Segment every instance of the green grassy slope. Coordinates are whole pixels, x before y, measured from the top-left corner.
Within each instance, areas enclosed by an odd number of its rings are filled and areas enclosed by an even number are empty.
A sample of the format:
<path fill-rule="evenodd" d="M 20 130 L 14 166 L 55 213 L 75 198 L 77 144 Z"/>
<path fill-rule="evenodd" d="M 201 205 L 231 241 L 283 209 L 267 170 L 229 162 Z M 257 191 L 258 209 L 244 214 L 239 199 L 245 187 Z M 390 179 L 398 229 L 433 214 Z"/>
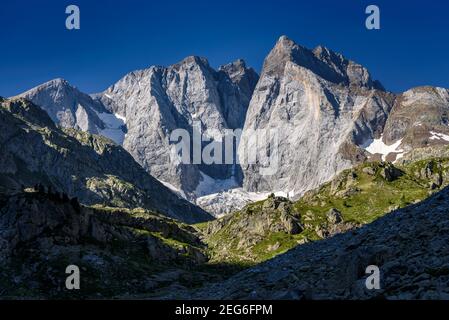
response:
<path fill-rule="evenodd" d="M 400 165 L 376 162 L 367 163 L 341 173 L 331 181 L 314 190 L 308 192 L 296 202 L 283 198 L 272 198 L 248 205 L 242 210 L 218 220 L 195 226 L 205 234 L 205 241 L 208 245 L 213 261 L 229 261 L 233 263 L 254 264 L 271 258 L 305 242 L 321 239 L 373 221 L 389 212 L 423 200 L 449 183 L 449 158 L 434 158 Z M 282 215 L 288 215 L 299 221 L 301 232 L 290 232 L 283 227 Z M 343 221 L 339 222 L 333 221 L 332 212 L 336 212 Z M 271 205 L 267 202 L 279 202 Z"/>

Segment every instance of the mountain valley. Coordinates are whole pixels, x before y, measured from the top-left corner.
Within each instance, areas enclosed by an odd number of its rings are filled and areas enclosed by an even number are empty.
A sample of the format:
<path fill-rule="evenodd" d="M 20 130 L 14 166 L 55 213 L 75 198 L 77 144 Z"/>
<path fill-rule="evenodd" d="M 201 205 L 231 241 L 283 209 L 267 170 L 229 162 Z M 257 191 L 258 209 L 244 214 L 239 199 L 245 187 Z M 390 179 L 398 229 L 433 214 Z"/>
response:
<path fill-rule="evenodd" d="M 0 298 L 102 299 L 106 298 L 173 299 L 401 299 L 449 299 L 447 257 L 449 162 L 449 89 L 428 86 L 412 88 L 402 93 L 391 93 L 361 65 L 323 46 L 309 49 L 282 35 L 265 59 L 260 75 L 240 59 L 215 69 L 202 57 L 190 56 L 168 67 L 156 66 L 130 72 L 101 93 L 85 94 L 62 78 L 52 80 L 14 97 L 0 99 L 0 285 Z M 205 150 L 209 142 L 220 144 L 230 132 L 242 132 L 229 163 L 183 163 L 171 135 L 178 129 L 190 135 L 204 131 L 208 141 L 200 141 L 200 150 Z M 65 268 L 73 264 L 79 266 L 83 275 L 82 289 L 75 293 L 64 290 Z M 382 291 L 364 290 L 364 269 L 372 263 L 382 268 Z M 251 156 L 262 154 L 267 158 L 248 163 L 248 150 Z M 268 138 L 260 132 L 272 132 L 276 135 Z"/>

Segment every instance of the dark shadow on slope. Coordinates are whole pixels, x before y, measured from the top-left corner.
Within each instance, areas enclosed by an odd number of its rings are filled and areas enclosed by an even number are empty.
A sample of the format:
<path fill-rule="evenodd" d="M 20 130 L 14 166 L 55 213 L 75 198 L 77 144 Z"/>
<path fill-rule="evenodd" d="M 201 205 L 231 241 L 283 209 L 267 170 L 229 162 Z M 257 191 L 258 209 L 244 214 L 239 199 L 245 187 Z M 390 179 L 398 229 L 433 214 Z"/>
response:
<path fill-rule="evenodd" d="M 334 236 L 330 238 L 301 245 L 268 261 L 240 273 L 222 283 L 209 285 L 193 293 L 189 293 L 189 297 L 196 299 L 448 299 L 449 290 L 446 284 L 449 278 L 449 255 L 447 249 L 449 224 L 448 207 L 449 186 L 422 202 L 392 212 L 361 228 Z M 366 268 L 371 265 L 375 265 L 379 268 L 381 289 L 377 290 L 369 290 L 365 284 L 367 277 Z"/>

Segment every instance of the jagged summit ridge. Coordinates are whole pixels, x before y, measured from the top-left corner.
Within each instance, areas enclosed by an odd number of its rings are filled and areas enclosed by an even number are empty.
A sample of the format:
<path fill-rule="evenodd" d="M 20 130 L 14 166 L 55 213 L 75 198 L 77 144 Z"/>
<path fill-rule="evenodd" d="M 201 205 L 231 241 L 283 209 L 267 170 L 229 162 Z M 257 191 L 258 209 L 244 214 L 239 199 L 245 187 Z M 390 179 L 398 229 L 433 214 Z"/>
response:
<path fill-rule="evenodd" d="M 312 50 L 306 48 L 296 43 L 286 36 L 281 36 L 275 46 L 266 59 L 264 63 L 263 72 L 279 76 L 284 72 L 286 63 L 291 62 L 308 69 L 326 80 L 337 84 L 346 85 L 353 85 L 368 88 L 383 90 L 383 86 L 378 81 L 372 80 L 368 70 L 362 66 L 354 62 L 347 59 L 342 55 L 322 46 L 319 46 Z"/>

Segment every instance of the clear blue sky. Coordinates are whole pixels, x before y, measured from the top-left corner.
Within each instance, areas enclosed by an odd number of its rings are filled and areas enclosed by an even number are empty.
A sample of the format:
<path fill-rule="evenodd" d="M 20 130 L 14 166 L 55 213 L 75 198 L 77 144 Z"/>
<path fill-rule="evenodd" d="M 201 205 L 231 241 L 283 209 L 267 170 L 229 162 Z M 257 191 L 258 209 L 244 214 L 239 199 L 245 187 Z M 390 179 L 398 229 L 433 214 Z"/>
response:
<path fill-rule="evenodd" d="M 302 45 L 312 47 L 322 44 L 368 67 L 374 77 L 380 80 L 387 89 L 398 92 L 419 85 L 434 85 L 449 88 L 449 0 L 408 1 L 402 0 L 369 1 L 359 0 L 315 0 L 301 1 L 275 0 L 181 1 L 165 0 L 161 1 L 47 0 L 13 1 L 2 1 L 0 8 L 0 96 L 12 96 L 52 78 L 63 77 L 86 93 L 100 92 L 130 71 L 154 65 L 170 65 L 189 55 L 198 55 L 207 57 L 214 68 L 241 57 L 259 71 L 265 57 L 280 35 L 285 34 Z M 377 4 L 381 10 L 381 31 L 369 31 L 364 27 L 365 9 L 368 4 Z M 65 29 L 65 7 L 70 4 L 77 4 L 81 11 L 81 31 L 70 31 Z"/>

